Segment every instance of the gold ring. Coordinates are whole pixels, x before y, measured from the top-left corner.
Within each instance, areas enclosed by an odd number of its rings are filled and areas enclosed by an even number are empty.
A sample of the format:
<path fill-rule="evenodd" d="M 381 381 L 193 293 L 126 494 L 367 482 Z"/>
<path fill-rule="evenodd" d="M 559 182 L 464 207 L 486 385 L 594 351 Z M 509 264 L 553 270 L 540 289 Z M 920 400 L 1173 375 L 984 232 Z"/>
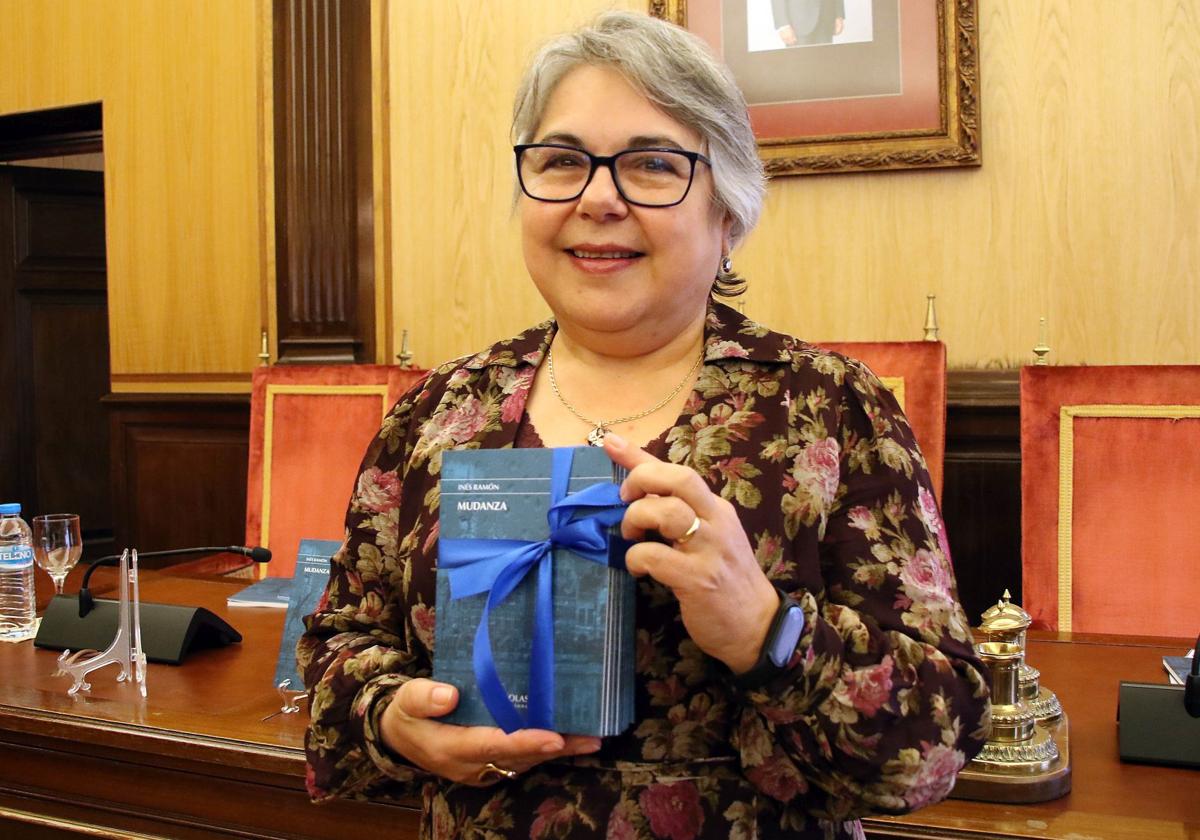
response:
<path fill-rule="evenodd" d="M 487 762 L 481 769 L 478 774 L 478 781 L 486 781 L 493 777 L 509 780 L 516 778 L 518 774 L 516 771 L 498 766 L 491 762 Z"/>
<path fill-rule="evenodd" d="M 691 524 L 682 536 L 679 537 L 674 540 L 675 545 L 680 545 L 684 544 L 696 534 L 700 528 L 701 524 L 701 520 L 699 516 L 695 516 Z"/>

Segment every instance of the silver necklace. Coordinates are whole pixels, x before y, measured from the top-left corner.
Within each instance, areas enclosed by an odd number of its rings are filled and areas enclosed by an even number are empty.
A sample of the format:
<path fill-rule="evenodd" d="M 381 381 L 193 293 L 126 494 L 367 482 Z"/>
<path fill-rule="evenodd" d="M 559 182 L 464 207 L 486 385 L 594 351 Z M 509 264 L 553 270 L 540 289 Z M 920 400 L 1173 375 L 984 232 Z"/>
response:
<path fill-rule="evenodd" d="M 603 446 L 603 439 L 609 427 L 643 418 L 656 412 L 662 408 L 675 397 L 692 377 L 703 360 L 703 353 L 698 357 L 683 379 L 677 384 L 667 396 L 650 408 L 639 413 L 607 420 L 594 420 L 585 416 L 566 399 L 559 389 L 556 378 L 553 357 L 553 350 L 551 346 L 547 357 L 549 378 L 553 392 L 562 404 L 575 416 L 593 428 L 587 435 L 586 440 L 589 445 L 597 447 Z"/>

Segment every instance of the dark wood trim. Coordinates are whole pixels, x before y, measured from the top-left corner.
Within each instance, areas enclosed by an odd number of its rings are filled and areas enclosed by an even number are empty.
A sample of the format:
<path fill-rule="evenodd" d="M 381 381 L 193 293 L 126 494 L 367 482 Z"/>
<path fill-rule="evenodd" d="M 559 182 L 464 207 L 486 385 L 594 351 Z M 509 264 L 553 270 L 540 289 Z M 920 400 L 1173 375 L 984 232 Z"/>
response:
<path fill-rule="evenodd" d="M 107 395 L 103 401 L 110 409 L 119 408 L 163 408 L 188 406 L 205 408 L 243 406 L 248 410 L 250 401 L 250 395 L 229 393 L 209 394 L 199 393 L 195 394 L 146 392 L 142 393 L 118 392 Z"/>
<path fill-rule="evenodd" d="M 1006 369 L 950 370 L 947 375 L 947 396 L 948 404 L 956 406 L 1014 406 L 1019 404 L 1019 369 L 1005 368 Z"/>
<path fill-rule="evenodd" d="M 943 507 L 958 584 L 960 598 L 973 625 L 979 622 L 982 611 L 992 604 L 1008 589 L 1017 603 L 1021 602 L 1021 528 L 1019 386 L 1019 370 L 1013 369 L 949 371 L 948 378 L 948 402 Z"/>
<path fill-rule="evenodd" d="M 102 150 L 102 104 L 97 102 L 87 104 L 0 116 L 0 160 L 16 160 L 98 152 Z"/>
<path fill-rule="evenodd" d="M 371 4 L 346 0 L 273 0 L 276 248 L 278 348 L 280 363 L 374 362 L 375 358 L 375 323 L 370 24 Z"/>

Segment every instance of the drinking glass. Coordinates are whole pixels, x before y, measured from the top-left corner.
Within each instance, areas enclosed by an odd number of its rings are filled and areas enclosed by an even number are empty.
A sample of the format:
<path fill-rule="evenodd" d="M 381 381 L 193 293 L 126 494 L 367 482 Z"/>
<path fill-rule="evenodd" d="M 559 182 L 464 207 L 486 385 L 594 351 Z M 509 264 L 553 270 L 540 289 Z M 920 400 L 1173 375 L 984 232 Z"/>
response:
<path fill-rule="evenodd" d="M 76 514 L 49 514 L 34 517 L 32 521 L 33 548 L 37 564 L 48 573 L 54 582 L 57 594 L 62 595 L 64 581 L 71 569 L 77 564 L 82 552 L 82 545 L 79 518 Z"/>

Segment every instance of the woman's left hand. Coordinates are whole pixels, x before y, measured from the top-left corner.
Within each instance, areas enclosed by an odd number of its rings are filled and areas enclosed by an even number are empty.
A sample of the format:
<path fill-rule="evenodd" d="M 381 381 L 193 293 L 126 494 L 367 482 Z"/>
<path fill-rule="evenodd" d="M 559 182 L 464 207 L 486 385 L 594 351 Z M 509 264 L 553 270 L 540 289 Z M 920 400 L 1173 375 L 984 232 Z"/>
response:
<path fill-rule="evenodd" d="M 760 567 L 732 504 L 712 492 L 696 472 L 685 466 L 665 463 L 610 432 L 605 436 L 604 448 L 614 462 L 630 470 L 621 488 L 621 498 L 630 504 L 621 523 L 624 538 L 640 541 L 648 531 L 655 531 L 669 542 L 639 541 L 626 553 L 626 567 L 635 576 L 649 575 L 672 590 L 679 602 L 684 624 L 693 641 L 707 654 L 724 662 L 736 675 L 754 666 L 779 603 L 779 595 Z"/>

